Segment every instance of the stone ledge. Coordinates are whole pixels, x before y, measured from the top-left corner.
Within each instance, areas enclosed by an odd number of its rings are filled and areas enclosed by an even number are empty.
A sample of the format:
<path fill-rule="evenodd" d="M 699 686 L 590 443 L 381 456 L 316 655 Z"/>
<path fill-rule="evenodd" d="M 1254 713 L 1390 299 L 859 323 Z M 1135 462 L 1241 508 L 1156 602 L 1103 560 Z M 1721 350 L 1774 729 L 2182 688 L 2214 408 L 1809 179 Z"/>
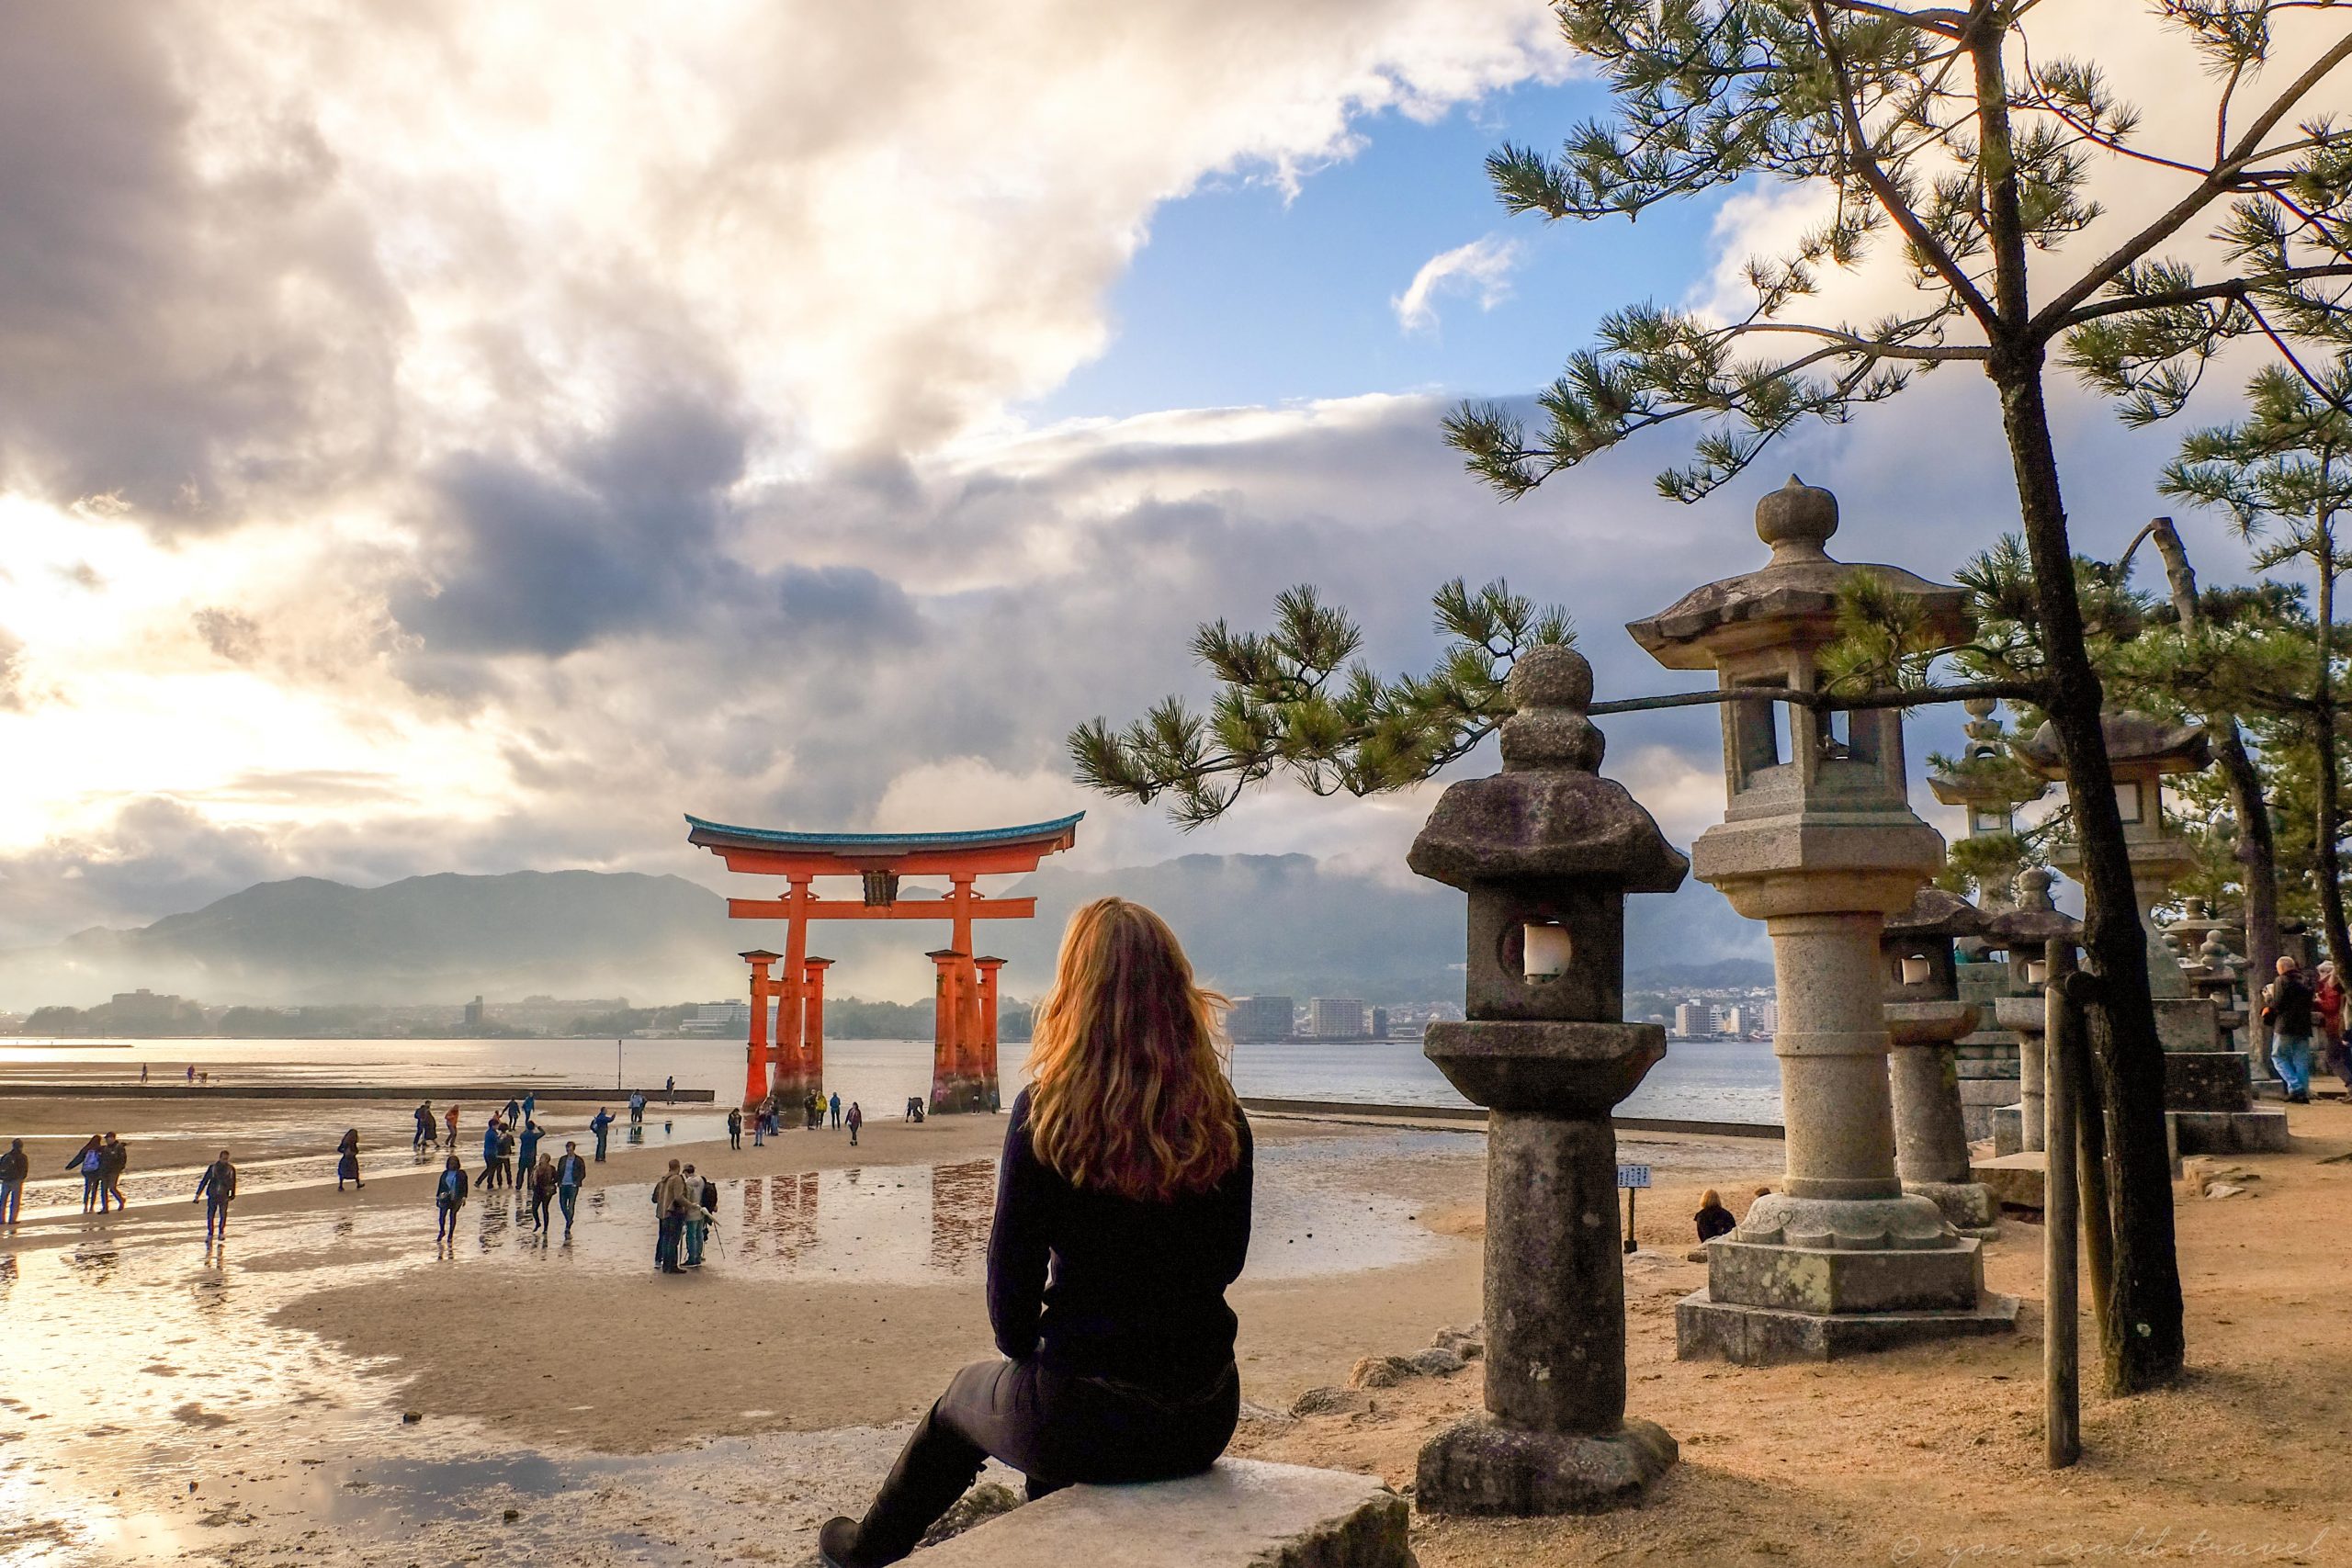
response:
<path fill-rule="evenodd" d="M 1953 1238 L 1951 1245 L 1922 1248 L 1867 1250 L 1751 1243 L 1732 1235 L 1707 1244 L 1710 1299 L 1725 1303 L 1812 1314 L 1962 1310 L 1979 1299 L 1982 1287 L 1981 1243 L 1973 1238 Z"/>
<path fill-rule="evenodd" d="M 1815 1314 L 1719 1303 L 1703 1287 L 1677 1303 L 1677 1359 L 1721 1359 L 1741 1365 L 1758 1366 L 1793 1361 L 1822 1361 L 1918 1344 L 2014 1331 L 2019 1302 L 2014 1297 L 1985 1293 L 1973 1308 L 1962 1310 Z"/>
<path fill-rule="evenodd" d="M 2045 1205 L 2046 1155 L 2042 1150 L 2001 1155 L 1988 1160 L 1973 1161 L 1970 1175 L 2003 1206 L 2040 1212 Z"/>
<path fill-rule="evenodd" d="M 1075 1486 L 1014 1510 L 922 1552 L 913 1561 L 928 1568 L 1417 1568 L 1408 1542 L 1409 1511 L 1405 1501 L 1374 1476 L 1228 1458 L 1199 1476 L 1139 1486 Z"/>
<path fill-rule="evenodd" d="M 2166 1112 L 2181 1154 L 2286 1152 L 2290 1147 L 2289 1120 L 2283 1111 L 2174 1111 Z"/>

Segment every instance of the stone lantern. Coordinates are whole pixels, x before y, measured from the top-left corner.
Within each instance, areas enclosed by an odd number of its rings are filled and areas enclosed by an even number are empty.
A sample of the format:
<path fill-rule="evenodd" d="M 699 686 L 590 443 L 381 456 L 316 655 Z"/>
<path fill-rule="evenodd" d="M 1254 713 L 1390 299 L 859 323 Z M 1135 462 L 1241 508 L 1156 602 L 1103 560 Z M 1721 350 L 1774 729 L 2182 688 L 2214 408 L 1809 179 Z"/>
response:
<path fill-rule="evenodd" d="M 1909 908 L 1888 918 L 1881 942 L 1885 980 L 1883 1010 L 1892 1046 L 1889 1060 L 1897 1168 L 1905 1192 L 1930 1198 L 1956 1228 L 1984 1234 L 1996 1221 L 1988 1190 L 1972 1180 L 1955 1049 L 1958 1040 L 1974 1031 L 1983 1010 L 1959 998 L 1955 940 L 1981 936 L 1987 919 L 1971 902 L 1932 886 L 1919 891 Z"/>
<path fill-rule="evenodd" d="M 2047 1006 L 2043 990 L 2047 978 L 2047 945 L 2052 940 L 2077 941 L 2080 924 L 2056 908 L 2051 890 L 2054 879 L 2049 871 L 2035 866 L 2019 875 L 2018 907 L 1996 914 L 1988 923 L 1988 936 L 2007 952 L 2012 990 L 1996 1001 L 1996 1019 L 2019 1040 L 2018 1102 L 1996 1112 L 1993 1128 L 1996 1156 L 2041 1153 L 2045 1145 Z"/>
<path fill-rule="evenodd" d="M 2159 999 L 2188 998 L 2188 988 L 2179 958 L 2163 942 L 2152 911 L 2166 899 L 2171 881 L 2195 865 L 2195 856 L 2188 845 L 2170 830 L 2162 808 L 2162 781 L 2165 776 L 2200 771 L 2210 764 L 2210 746 L 2203 724 L 2171 724 L 2139 713 L 2105 714 L 2101 725 L 2132 867 L 2134 893 L 2147 944 L 2150 994 Z M 2053 726 L 2045 723 L 2031 736 L 2015 743 L 2014 750 L 2022 761 L 2052 781 L 2064 782 L 2067 774 Z M 2053 857 L 2053 864 L 2080 880 L 2079 845 L 2069 845 Z"/>
<path fill-rule="evenodd" d="M 1596 775 L 1604 742 L 1586 716 L 1591 692 L 1590 666 L 1572 649 L 1545 647 L 1521 657 L 1508 680 L 1515 714 L 1501 727 L 1502 773 L 1449 786 L 1409 852 L 1411 869 L 1468 894 L 1465 1021 L 1430 1024 L 1424 1052 L 1462 1094 L 1489 1110 L 1485 1261 L 1485 1414 L 1464 1419 L 1431 1439 L 1419 1454 L 1416 1502 L 1428 1511 L 1523 1515 L 1589 1512 L 1634 1504 L 1679 1455 L 1675 1441 L 1654 1423 L 1625 1418 L 1624 1308 L 1611 1112 L 1666 1052 L 1662 1028 L 1623 1021 L 1623 906 L 1628 892 L 1671 892 L 1689 867 L 1623 786 Z"/>
<path fill-rule="evenodd" d="M 2175 724 L 2127 711 L 2103 716 L 2102 724 L 2132 865 L 2135 899 L 2148 950 L 2149 990 L 2165 1060 L 2165 1107 L 2181 1153 L 2226 1153 L 2285 1149 L 2288 1137 L 2284 1114 L 2253 1109 L 2251 1059 L 2245 1053 L 2223 1049 L 2220 1007 L 2211 997 L 2192 995 L 2188 971 L 2158 935 L 2153 911 L 2167 896 L 2171 880 L 2194 866 L 2194 852 L 2171 829 L 2162 809 L 2162 780 L 2168 775 L 2202 770 L 2211 759 L 2203 725 Z M 2024 762 L 2054 780 L 2066 777 L 2053 728 L 2047 724 L 2015 748 Z M 2055 861 L 2063 870 L 2079 867 L 2079 848 L 2071 848 Z"/>
<path fill-rule="evenodd" d="M 1691 864 L 1744 915 L 1766 922 L 1774 946 L 1787 1175 L 1777 1190 L 1756 1201 L 1736 1232 L 1708 1244 L 1709 1284 L 1678 1304 L 1679 1353 L 1750 1362 L 1832 1356 L 1944 1336 L 2008 1330 L 2016 1302 L 1984 1294 L 1980 1240 L 1958 1235 L 1932 1199 L 1905 1192 L 1896 1165 L 1879 946 L 1886 915 L 1904 909 L 1943 861 L 1942 839 L 1909 809 L 1899 709 L 1818 712 L 1763 698 L 1721 705 L 1728 799 L 1724 820 L 1698 839 Z M 1714 671 L 1722 688 L 1818 692 L 1820 653 L 1838 638 L 1839 591 L 1861 574 L 1903 600 L 1923 631 L 1957 641 L 1963 633 L 1963 592 L 1892 567 L 1839 564 L 1823 548 L 1838 525 L 1836 497 L 1794 479 L 1757 505 L 1756 530 L 1773 554 L 1760 570 L 1705 585 L 1628 631 L 1668 668 Z"/>
<path fill-rule="evenodd" d="M 1971 717 L 1964 727 L 1968 741 L 1960 769 L 1928 774 L 1927 783 L 1939 803 L 1964 808 L 1967 838 L 1990 838 L 2014 833 L 2016 808 L 2042 797 L 2048 784 L 2018 780 L 2015 768 L 2004 770 L 2007 777 L 1996 777 L 1991 764 L 1998 764 L 2006 756 L 2004 729 L 1996 715 L 1998 705 L 1992 699 L 1975 698 L 1963 705 Z M 1984 908 L 2005 907 L 2014 896 L 2014 888 L 2006 885 L 1983 889 Z"/>

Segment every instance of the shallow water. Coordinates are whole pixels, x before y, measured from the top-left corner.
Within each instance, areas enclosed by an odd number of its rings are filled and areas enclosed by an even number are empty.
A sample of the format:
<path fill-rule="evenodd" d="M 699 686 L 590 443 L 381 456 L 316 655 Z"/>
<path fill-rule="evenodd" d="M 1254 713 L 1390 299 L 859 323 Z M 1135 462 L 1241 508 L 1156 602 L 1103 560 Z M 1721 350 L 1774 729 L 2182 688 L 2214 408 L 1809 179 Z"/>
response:
<path fill-rule="evenodd" d="M 745 1047 L 740 1041 L 629 1040 L 617 1067 L 611 1041 L 133 1041 L 119 1051 L 19 1042 L 0 1045 L 0 1085 L 7 1079 L 95 1076 L 134 1082 L 142 1063 L 161 1080 L 173 1078 L 191 1061 L 212 1072 L 215 1082 L 277 1081 L 417 1084 L 451 1081 L 596 1086 L 621 1081 L 657 1084 L 673 1075 L 682 1086 L 713 1089 L 724 1100 L 742 1082 Z M 1467 1104 L 1410 1041 L 1297 1042 L 1234 1046 L 1231 1067 L 1234 1084 L 1246 1096 L 1455 1106 Z M 1676 1042 L 1622 1110 L 1625 1115 L 1769 1122 L 1781 1120 L 1777 1066 L 1769 1043 Z M 897 1117 L 907 1098 L 929 1089 L 932 1049 L 928 1043 L 844 1040 L 826 1043 L 828 1087 L 859 1101 L 871 1120 Z M 1025 1046 L 1009 1043 L 1002 1052 L 1005 1100 L 1018 1091 Z"/>

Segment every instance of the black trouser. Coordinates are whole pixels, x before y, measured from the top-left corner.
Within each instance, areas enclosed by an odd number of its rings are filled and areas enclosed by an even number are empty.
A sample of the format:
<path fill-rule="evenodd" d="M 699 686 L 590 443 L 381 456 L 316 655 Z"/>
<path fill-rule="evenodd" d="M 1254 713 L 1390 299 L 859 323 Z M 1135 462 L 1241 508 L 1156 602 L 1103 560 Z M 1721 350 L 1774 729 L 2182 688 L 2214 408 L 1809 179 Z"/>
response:
<path fill-rule="evenodd" d="M 550 1209 L 554 1193 L 534 1190 L 531 1203 L 532 1215 L 535 1227 L 544 1230 L 548 1227 L 550 1221 Z"/>
<path fill-rule="evenodd" d="M 1204 1471 L 1223 1452 L 1238 1424 L 1240 1382 L 1231 1364 L 1208 1385 L 1188 1395 L 1163 1395 L 1128 1384 L 1069 1375 L 1032 1360 L 978 1362 L 963 1370 L 916 1427 L 858 1529 L 858 1556 L 871 1562 L 891 1562 L 910 1553 L 925 1530 L 961 1496 L 989 1456 L 1025 1474 L 1031 1499 L 1069 1484 L 1133 1483 L 1170 1479 Z"/>

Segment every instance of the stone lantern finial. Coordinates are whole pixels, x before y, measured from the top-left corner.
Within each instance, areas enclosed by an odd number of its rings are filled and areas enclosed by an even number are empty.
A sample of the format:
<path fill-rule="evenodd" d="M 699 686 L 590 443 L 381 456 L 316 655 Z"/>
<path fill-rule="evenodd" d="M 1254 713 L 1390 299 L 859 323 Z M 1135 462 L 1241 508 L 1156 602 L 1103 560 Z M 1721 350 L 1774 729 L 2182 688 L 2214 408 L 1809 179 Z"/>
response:
<path fill-rule="evenodd" d="M 1605 752 L 1605 739 L 1587 716 L 1594 686 L 1590 666 L 1582 655 L 1565 646 L 1544 646 L 1518 659 L 1505 683 L 1516 711 L 1501 727 L 1500 742 L 1505 773 L 1555 768 L 1587 773 L 1595 773 Z"/>
<path fill-rule="evenodd" d="M 1836 534 L 1839 522 L 1838 500 L 1829 490 L 1807 485 L 1793 473 L 1783 487 L 1760 498 L 1755 512 L 1755 528 L 1759 538 L 1773 549 L 1773 564 L 1783 564 L 1801 559 L 1826 560 L 1826 543 Z"/>

